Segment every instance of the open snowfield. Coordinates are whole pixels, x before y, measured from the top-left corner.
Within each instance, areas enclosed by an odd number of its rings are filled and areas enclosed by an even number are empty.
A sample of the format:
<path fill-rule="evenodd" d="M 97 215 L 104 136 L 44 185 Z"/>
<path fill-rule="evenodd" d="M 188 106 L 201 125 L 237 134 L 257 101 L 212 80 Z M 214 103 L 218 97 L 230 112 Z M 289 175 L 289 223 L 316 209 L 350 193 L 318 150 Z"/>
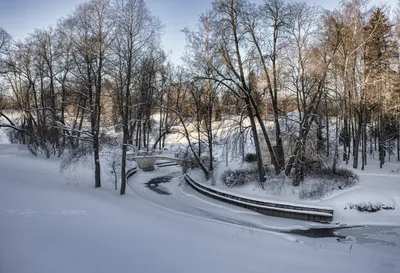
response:
<path fill-rule="evenodd" d="M 372 244 L 340 244 L 334 240 L 307 240 L 297 236 L 272 231 L 279 228 L 307 227 L 308 223 L 263 216 L 238 208 L 211 201 L 198 195 L 180 183 L 177 167 L 171 167 L 151 173 L 139 173 L 132 178 L 126 196 L 121 197 L 112 189 L 113 185 L 104 179 L 102 189 L 94 189 L 91 171 L 82 167 L 59 174 L 59 160 L 33 156 L 16 145 L 0 144 L 0 273 L 59 272 L 250 272 L 400 272 L 400 246 Z M 148 178 L 166 174 L 176 176 L 170 184 L 166 183 L 164 188 L 171 195 L 160 195 L 143 186 Z"/>

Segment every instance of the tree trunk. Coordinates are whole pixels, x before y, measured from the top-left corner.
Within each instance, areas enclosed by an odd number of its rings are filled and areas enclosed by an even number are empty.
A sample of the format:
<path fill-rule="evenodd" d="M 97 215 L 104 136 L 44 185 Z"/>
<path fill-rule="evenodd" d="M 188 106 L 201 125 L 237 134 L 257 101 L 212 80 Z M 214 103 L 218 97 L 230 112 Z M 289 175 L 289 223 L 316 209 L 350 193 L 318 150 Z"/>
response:
<path fill-rule="evenodd" d="M 272 145 L 268 135 L 267 128 L 266 130 L 265 124 L 262 119 L 262 117 L 259 109 L 258 106 L 254 100 L 254 99 L 251 95 L 250 100 L 253 106 L 256 117 L 261 128 L 268 148 L 271 159 L 271 163 L 275 166 L 274 167 L 276 174 L 279 174 L 282 170 L 284 165 L 280 165 L 280 163 L 276 155 L 276 150 Z"/>
<path fill-rule="evenodd" d="M 367 164 L 367 131 L 366 127 L 368 117 L 367 114 L 367 109 L 364 103 L 362 110 L 363 121 L 362 124 L 362 170 L 364 170 L 364 169 Z"/>
<path fill-rule="evenodd" d="M 300 155 L 298 155 L 296 159 L 295 170 L 295 178 L 293 182 L 293 186 L 299 186 L 300 184 L 300 182 L 304 181 L 305 157 L 305 150 L 306 146 L 303 142 L 300 149 Z"/>
<path fill-rule="evenodd" d="M 122 146 L 122 150 L 121 167 L 121 180 L 120 195 L 125 195 L 126 187 L 126 162 L 127 146 L 125 143 L 127 142 L 126 135 L 126 133 L 125 132 L 123 138 L 124 138 Z"/>
<path fill-rule="evenodd" d="M 259 177 L 260 187 L 264 188 L 263 182 L 265 182 L 265 171 L 263 163 L 258 134 L 254 118 L 250 100 L 247 97 L 245 101 L 246 102 L 246 106 L 251 125 L 252 132 L 257 158 L 257 162 Z"/>
<path fill-rule="evenodd" d="M 348 151 L 349 139 L 349 130 L 348 121 L 346 117 L 344 119 L 343 136 L 343 146 L 344 144 L 343 151 L 343 161 L 345 161 L 347 166 L 348 163 L 349 154 L 348 156 L 349 149 Z"/>
<path fill-rule="evenodd" d="M 377 140 L 378 134 L 377 132 L 378 128 L 377 130 L 378 124 L 377 126 L 377 121 L 375 121 L 375 126 L 373 127 L 374 141 L 374 148 L 376 152 L 377 150 Z"/>
<path fill-rule="evenodd" d="M 99 141 L 98 134 L 95 134 L 93 137 L 94 158 L 95 164 L 95 186 L 96 188 L 101 187 L 101 174 L 99 150 Z"/>
<path fill-rule="evenodd" d="M 382 118 L 380 113 L 379 118 L 379 131 L 378 135 L 379 139 L 379 154 L 380 168 L 382 168 L 385 162 L 385 147 L 384 138 L 382 130 Z"/>
<path fill-rule="evenodd" d="M 338 152 L 339 140 L 340 120 L 336 119 L 336 125 L 335 140 L 335 144 L 334 153 L 332 169 L 333 173 L 336 173 L 337 165 L 337 161 L 339 156 Z"/>
<path fill-rule="evenodd" d="M 400 121 L 399 119 L 397 120 L 398 124 L 398 128 L 397 143 L 397 160 L 400 161 Z"/>
<path fill-rule="evenodd" d="M 326 134 L 326 156 L 329 157 L 330 155 L 330 131 L 329 116 L 328 107 L 327 94 L 325 94 L 325 116 Z"/>
<path fill-rule="evenodd" d="M 362 130 L 362 109 L 359 110 L 354 116 L 356 125 L 356 129 L 354 131 L 353 129 L 354 135 L 353 139 L 354 144 L 353 151 L 354 155 L 353 162 L 353 168 L 356 169 L 358 168 L 359 155 L 359 151 L 360 141 Z"/>

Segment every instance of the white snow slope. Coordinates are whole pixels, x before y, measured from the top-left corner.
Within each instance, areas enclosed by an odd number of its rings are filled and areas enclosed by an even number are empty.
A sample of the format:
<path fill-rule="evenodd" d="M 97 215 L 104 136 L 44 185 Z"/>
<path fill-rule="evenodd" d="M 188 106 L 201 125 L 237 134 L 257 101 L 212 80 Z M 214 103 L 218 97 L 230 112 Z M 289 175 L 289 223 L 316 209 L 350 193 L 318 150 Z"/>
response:
<path fill-rule="evenodd" d="M 83 272 L 192 272 L 334 272 L 400 272 L 400 253 L 398 247 L 393 247 L 391 252 L 382 252 L 356 244 L 350 251 L 342 249 L 324 249 L 284 238 L 273 233 L 176 213 L 162 209 L 140 198 L 129 188 L 126 196 L 121 197 L 104 181 L 104 189 L 95 189 L 89 186 L 92 181 L 85 170 L 76 170 L 60 175 L 58 171 L 58 161 L 34 157 L 10 144 L 0 144 L 0 273 L 23 273 L 38 272 L 42 273 Z"/>

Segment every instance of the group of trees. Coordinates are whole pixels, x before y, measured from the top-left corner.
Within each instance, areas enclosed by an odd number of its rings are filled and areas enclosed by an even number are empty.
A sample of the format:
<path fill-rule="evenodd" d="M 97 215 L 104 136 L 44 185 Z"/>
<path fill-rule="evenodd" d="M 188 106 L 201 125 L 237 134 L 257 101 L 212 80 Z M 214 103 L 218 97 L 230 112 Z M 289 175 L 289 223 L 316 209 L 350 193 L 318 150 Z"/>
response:
<path fill-rule="evenodd" d="M 0 126 L 15 128 L 13 135 L 15 140 L 27 144 L 32 153 L 43 152 L 48 157 L 62 154 L 65 148 L 71 150 L 74 159 L 83 154 L 92 153 L 95 172 L 95 187 L 101 187 L 100 156 L 102 141 L 102 132 L 106 129 L 108 117 L 122 132 L 122 179 L 121 194 L 125 193 L 125 170 L 127 145 L 133 145 L 133 131 L 139 132 L 134 145 L 139 146 L 148 139 L 151 101 L 155 95 L 154 90 L 156 74 L 161 71 L 165 58 L 160 46 L 160 38 L 163 25 L 149 11 L 143 0 L 92 0 L 76 7 L 74 12 L 58 22 L 57 26 L 36 30 L 23 41 L 12 42 L 10 37 L 4 30 L 0 31 L 2 62 L 1 60 L 3 94 L 9 95 L 9 102 L 21 115 L 17 124 L 0 109 L 0 114 L 8 121 Z"/>
<path fill-rule="evenodd" d="M 242 108 L 250 123 L 261 183 L 265 179 L 263 153 L 267 152 L 277 174 L 283 172 L 288 176 L 293 175 L 293 184 L 297 185 L 304 180 L 307 164 L 314 160 L 332 159 L 332 168 L 335 173 L 340 150 L 346 165 L 353 156 L 353 167 L 358 169 L 360 153 L 363 170 L 367 162 L 367 154 L 378 150 L 381 168 L 387 155 L 394 154 L 395 142 L 397 138 L 397 160 L 400 160 L 399 149 L 399 101 L 400 97 L 399 88 L 400 73 L 398 51 L 399 34 L 394 27 L 399 24 L 388 18 L 389 9 L 382 7 L 370 7 L 363 1 L 344 1 L 334 11 L 327 11 L 304 2 L 288 3 L 282 0 L 268 0 L 260 5 L 256 5 L 247 0 L 215 0 L 210 10 L 201 16 L 197 30 L 186 30 L 191 78 L 218 86 L 222 93 L 229 93 Z M 283 119 L 288 110 L 297 113 L 286 118 L 297 124 L 290 133 L 282 129 Z M 273 130 L 268 130 L 263 117 L 264 108 L 260 102 L 260 98 L 266 102 L 269 120 L 273 123 Z M 291 104 L 291 109 L 282 109 L 283 102 Z M 267 151 L 261 150 L 260 141 L 265 141 Z"/>
<path fill-rule="evenodd" d="M 209 179 L 213 177 L 216 122 L 229 115 L 239 116 L 239 133 L 249 129 L 254 146 L 261 185 L 265 178 L 264 161 L 266 153 L 277 174 L 282 173 L 293 178 L 294 186 L 303 181 L 310 160 L 331 159 L 334 172 L 339 158 L 347 163 L 353 158 L 353 168 L 358 168 L 361 153 L 361 169 L 367 165 L 367 154 L 377 150 L 382 167 L 387 156 L 394 153 L 397 139 L 397 160 L 400 160 L 399 144 L 400 134 L 400 75 L 398 45 L 400 24 L 388 16 L 388 8 L 371 8 L 362 1 L 352 0 L 342 2 L 338 8 L 330 12 L 304 2 L 288 3 L 282 0 L 266 0 L 258 6 L 247 0 L 214 0 L 211 9 L 201 15 L 196 30 L 185 29 L 187 45 L 182 67 L 175 67 L 168 63 L 160 44 L 163 25 L 147 8 L 144 0 L 92 0 L 78 6 L 73 13 L 58 22 L 57 26 L 36 30 L 23 41 L 14 42 L 8 33 L 0 28 L 0 116 L 3 120 L 0 126 L 14 128 L 13 139 L 26 144 L 33 153 L 44 152 L 47 156 L 60 155 L 67 149 L 73 154 L 72 159 L 88 153 L 93 155 L 96 188 L 101 186 L 100 157 L 106 127 L 112 126 L 121 131 L 121 194 L 125 193 L 126 156 L 128 147 L 133 147 L 137 150 L 163 148 L 166 136 L 177 121 L 181 124 L 194 160 Z M 18 122 L 6 115 L 5 106 L 19 111 L 20 118 Z M 156 129 L 150 117 L 157 113 L 160 121 Z M 282 124 L 289 120 L 296 125 L 289 130 Z M 206 152 L 208 160 L 203 160 Z"/>

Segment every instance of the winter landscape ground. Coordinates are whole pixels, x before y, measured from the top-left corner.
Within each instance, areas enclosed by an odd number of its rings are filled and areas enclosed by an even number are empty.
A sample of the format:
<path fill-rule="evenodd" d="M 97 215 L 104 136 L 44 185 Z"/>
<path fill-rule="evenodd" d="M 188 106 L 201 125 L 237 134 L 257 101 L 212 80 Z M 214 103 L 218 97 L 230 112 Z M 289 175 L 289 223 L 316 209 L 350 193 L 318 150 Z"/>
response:
<path fill-rule="evenodd" d="M 92 189 L 93 172 L 81 166 L 59 174 L 59 160 L 33 156 L 21 146 L 4 143 L 0 145 L 0 272 L 182 272 L 400 272 L 400 230 L 397 213 L 379 212 L 374 216 L 355 211 L 348 214 L 338 212 L 337 220 L 352 224 L 361 219 L 364 224 L 370 221 L 377 226 L 362 227 L 334 232 L 316 232 L 315 236 L 297 231 L 321 226 L 319 224 L 264 216 L 201 196 L 181 181 L 181 169 L 176 166 L 157 169 L 153 172 L 145 173 L 140 171 L 130 179 L 126 196 L 121 197 L 114 191 L 111 183 L 100 189 Z M 397 204 L 396 193 L 396 176 L 382 175 L 377 178 L 388 185 L 384 194 Z M 158 185 L 165 194 L 150 189 L 144 184 L 155 177 L 169 176 L 172 181 Z M 343 195 L 366 191 L 369 187 L 367 183 Z M 338 209 L 342 197 L 338 196 L 335 202 L 322 201 L 330 205 L 337 203 Z"/>
<path fill-rule="evenodd" d="M 262 190 L 257 183 L 250 183 L 242 187 L 228 188 L 218 179 L 215 188 L 224 191 L 228 191 L 241 196 L 265 200 L 298 204 L 305 204 L 331 207 L 335 210 L 334 221 L 336 223 L 351 225 L 366 225 L 370 224 L 377 225 L 396 225 L 400 226 L 400 213 L 396 210 L 400 204 L 400 174 L 396 170 L 400 167 L 398 162 L 389 162 L 381 169 L 372 167 L 364 171 L 356 171 L 360 182 L 348 189 L 334 191 L 321 198 L 316 200 L 304 199 L 300 199 L 298 193 L 299 189 L 294 189 L 288 182 L 279 182 L 282 184 L 274 187 L 279 187 L 279 193 Z M 396 209 L 382 210 L 378 213 L 362 213 L 351 207 L 356 204 L 371 205 L 381 205 Z M 201 173 L 195 172 L 191 175 L 208 186 L 211 186 L 209 181 L 205 181 Z M 227 168 L 223 167 L 215 173 L 216 177 L 220 177 L 221 172 Z M 238 167 L 233 164 L 234 167 Z"/>
<path fill-rule="evenodd" d="M 189 7 L 198 13 L 192 28 L 177 24 L 186 39 L 174 41 L 185 47 L 177 64 L 163 44 L 163 33 L 172 22 L 162 22 L 150 9 L 145 0 L 79 0 L 75 8 L 47 27 L 36 28 L 22 40 L 12 36 L 0 21 L 0 273 L 121 272 L 400 272 L 400 5 L 373 5 L 377 1 L 338 0 L 336 8 L 327 10 L 310 0 L 223 0 L 198 1 L 198 7 L 187 0 L 157 1 L 165 15 L 181 17 Z M 10 6 L 6 0 L 7 19 L 22 10 L 22 5 Z"/>

